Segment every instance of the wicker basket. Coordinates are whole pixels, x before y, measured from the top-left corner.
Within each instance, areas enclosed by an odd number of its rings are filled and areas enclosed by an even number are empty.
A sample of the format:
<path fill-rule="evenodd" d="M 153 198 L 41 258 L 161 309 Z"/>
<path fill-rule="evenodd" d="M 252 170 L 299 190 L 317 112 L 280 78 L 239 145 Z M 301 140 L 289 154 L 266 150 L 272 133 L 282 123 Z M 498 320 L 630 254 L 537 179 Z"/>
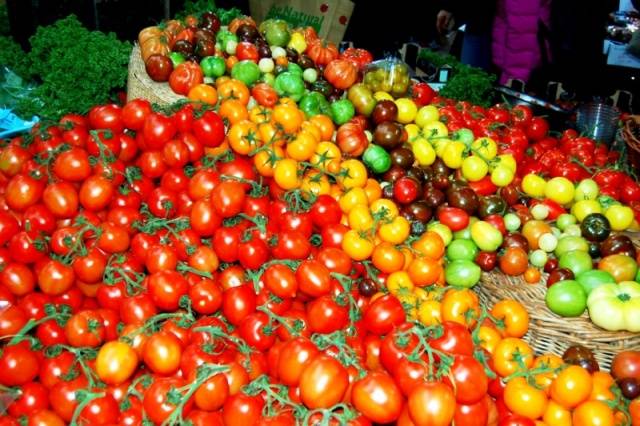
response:
<path fill-rule="evenodd" d="M 139 46 L 136 44 L 132 50 L 128 68 L 127 97 L 128 101 L 138 98 L 145 99 L 152 103 L 164 106 L 165 105 L 172 104 L 184 98 L 184 97 L 173 92 L 167 83 L 162 83 L 154 82 L 147 74 L 144 63 L 142 59 Z"/>
<path fill-rule="evenodd" d="M 626 120 L 622 129 L 622 136 L 628 148 L 627 152 L 629 161 L 631 166 L 636 169 L 640 169 L 640 115 L 634 115 Z"/>

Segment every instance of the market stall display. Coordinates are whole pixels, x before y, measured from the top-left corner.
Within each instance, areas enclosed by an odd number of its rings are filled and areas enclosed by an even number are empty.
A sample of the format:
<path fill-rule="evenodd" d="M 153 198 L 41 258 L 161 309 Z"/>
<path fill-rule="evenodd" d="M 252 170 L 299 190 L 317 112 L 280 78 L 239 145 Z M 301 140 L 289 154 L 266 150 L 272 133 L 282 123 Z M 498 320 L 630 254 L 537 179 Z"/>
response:
<path fill-rule="evenodd" d="M 276 19 L 259 23 L 241 16 L 223 26 L 215 12 L 142 30 L 129 67 L 129 102 L 97 105 L 84 114 L 66 114 L 58 121 L 43 120 L 30 132 L 10 139 L 0 149 L 2 188 L 0 219 L 0 330 L 0 384 L 9 402 L 1 425 L 33 424 L 356 425 L 388 424 L 411 425 L 588 426 L 640 424 L 640 392 L 638 232 L 640 215 L 640 186 L 614 150 L 570 129 L 557 136 L 525 105 L 480 106 L 439 96 L 427 84 L 412 81 L 406 64 L 388 57 L 375 61 L 367 51 L 353 47 L 342 52 L 307 28 L 295 29 Z"/>

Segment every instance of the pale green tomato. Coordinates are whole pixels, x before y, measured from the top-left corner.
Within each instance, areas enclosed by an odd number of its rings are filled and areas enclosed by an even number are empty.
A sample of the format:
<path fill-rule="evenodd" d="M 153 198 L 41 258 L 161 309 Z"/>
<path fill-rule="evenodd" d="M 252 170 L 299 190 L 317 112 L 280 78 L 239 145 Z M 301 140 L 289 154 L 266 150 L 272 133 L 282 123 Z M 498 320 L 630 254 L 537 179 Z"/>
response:
<path fill-rule="evenodd" d="M 419 165 L 424 166 L 430 165 L 434 163 L 436 157 L 436 153 L 432 145 L 427 140 L 422 137 L 419 137 L 413 141 L 412 146 L 412 150 L 413 154 Z"/>
<path fill-rule="evenodd" d="M 472 239 L 481 250 L 486 251 L 494 251 L 499 248 L 503 241 L 503 237 L 499 230 L 489 223 L 485 221 L 478 221 L 471 226 L 471 235 Z"/>
<path fill-rule="evenodd" d="M 580 181 L 575 190 L 574 201 L 588 200 L 592 200 L 597 199 L 599 192 L 599 188 L 597 184 L 594 180 L 590 179 L 585 179 Z"/>
<path fill-rule="evenodd" d="M 275 83 L 275 77 L 273 73 L 264 73 L 262 77 L 262 81 L 270 86 L 272 86 L 272 88 Z"/>
<path fill-rule="evenodd" d="M 306 82 L 310 83 L 314 83 L 317 80 L 318 74 L 317 70 L 314 68 L 308 68 L 304 70 L 303 74 L 303 78 Z"/>
<path fill-rule="evenodd" d="M 471 146 L 475 153 L 481 156 L 487 160 L 491 160 L 496 157 L 497 153 L 497 146 L 496 142 L 492 139 L 488 137 L 482 137 L 477 139 L 473 142 Z"/>
<path fill-rule="evenodd" d="M 452 231 L 445 225 L 438 222 L 433 222 L 428 225 L 427 229 L 436 232 L 442 239 L 445 245 L 448 246 L 452 240 L 453 236 L 452 235 Z"/>
<path fill-rule="evenodd" d="M 566 213 L 562 213 L 556 220 L 556 224 L 559 229 L 562 230 L 566 229 L 567 226 L 578 223 L 577 222 L 576 218 L 574 215 Z"/>
<path fill-rule="evenodd" d="M 285 57 L 286 55 L 286 50 L 283 48 L 279 46 L 271 46 L 271 48 L 272 58 L 276 59 L 280 57 Z"/>
<path fill-rule="evenodd" d="M 634 219 L 634 215 L 633 211 L 630 207 L 621 205 L 611 205 L 605 212 L 605 217 L 609 220 L 612 230 L 617 231 L 621 231 L 625 230 L 630 227 Z"/>
<path fill-rule="evenodd" d="M 554 226 L 551 227 L 551 233 L 557 238 L 561 238 L 559 237 L 563 234 L 561 230 Z"/>
<path fill-rule="evenodd" d="M 236 51 L 238 42 L 234 40 L 228 40 L 225 47 L 225 52 L 230 55 L 234 55 Z"/>
<path fill-rule="evenodd" d="M 624 281 L 617 284 L 611 283 L 606 283 L 599 286 L 592 290 L 588 297 L 587 304 L 592 322 L 598 326 L 610 331 L 617 331 L 624 330 L 636 333 L 640 331 L 640 284 L 632 281 Z"/>
<path fill-rule="evenodd" d="M 474 137 L 473 132 L 469 129 L 465 128 L 461 128 L 454 132 L 452 139 L 457 140 L 465 144 L 465 145 L 469 145 L 474 141 Z"/>
<path fill-rule="evenodd" d="M 540 198 L 544 197 L 545 193 L 545 189 L 547 184 L 545 180 L 541 177 L 535 174 L 526 174 L 522 181 L 522 189 L 525 193 L 531 197 L 536 198 Z"/>
<path fill-rule="evenodd" d="M 506 229 L 509 231 L 515 231 L 519 229 L 521 225 L 521 221 L 520 219 L 516 214 L 512 213 L 507 213 L 504 217 L 504 221 Z"/>
<path fill-rule="evenodd" d="M 272 58 L 261 58 L 258 64 L 259 68 L 262 73 L 269 73 L 273 71 L 275 66 L 275 64 Z"/>
<path fill-rule="evenodd" d="M 544 233 L 539 237 L 538 242 L 539 248 L 548 253 L 553 252 L 556 248 L 558 244 L 558 239 L 553 234 L 549 233 Z"/>
<path fill-rule="evenodd" d="M 456 141 L 452 141 L 447 143 L 444 149 L 442 154 L 442 158 L 446 166 L 453 169 L 458 169 L 461 167 L 463 160 L 463 153 L 465 150 L 465 146 L 463 143 Z"/>
<path fill-rule="evenodd" d="M 545 196 L 550 199 L 560 204 L 564 205 L 573 201 L 575 193 L 574 184 L 569 179 L 562 177 L 555 177 L 548 181 L 545 187 Z"/>
<path fill-rule="evenodd" d="M 506 166 L 500 165 L 496 166 L 491 174 L 491 182 L 495 185 L 499 187 L 503 187 L 509 185 L 513 181 L 515 174 L 513 170 Z"/>
<path fill-rule="evenodd" d="M 463 160 L 461 169 L 464 178 L 472 182 L 476 182 L 480 180 L 485 177 L 489 169 L 487 163 L 481 158 L 477 156 L 473 155 L 468 157 Z"/>
<path fill-rule="evenodd" d="M 535 204 L 530 210 L 533 217 L 537 220 L 543 220 L 547 218 L 549 214 L 549 207 L 543 204 Z"/>
<path fill-rule="evenodd" d="M 558 257 L 562 256 L 564 253 L 575 250 L 581 250 L 587 253 L 589 249 L 589 245 L 585 239 L 581 237 L 577 236 L 564 236 L 558 240 L 558 244 L 554 252 L 557 258 Z"/>
<path fill-rule="evenodd" d="M 498 161 L 498 165 L 501 165 L 506 167 L 510 169 L 514 172 L 515 172 L 517 167 L 515 159 L 512 154 L 502 154 L 497 157 Z"/>
<path fill-rule="evenodd" d="M 247 110 L 250 110 L 257 106 L 258 106 L 258 104 L 254 97 L 252 95 L 249 99 L 249 100 L 246 107 L 247 107 Z"/>
<path fill-rule="evenodd" d="M 580 237 L 582 232 L 580 226 L 576 224 L 568 225 L 564 232 L 566 235 L 571 236 Z"/>
<path fill-rule="evenodd" d="M 538 267 L 543 267 L 546 263 L 548 259 L 548 254 L 544 250 L 539 249 L 532 251 L 529 255 L 529 260 L 532 265 Z"/>
<path fill-rule="evenodd" d="M 558 264 L 560 268 L 565 268 L 571 270 L 575 276 L 583 272 L 593 269 L 593 265 L 591 257 L 588 252 L 578 250 L 567 252 L 560 256 Z"/>
<path fill-rule="evenodd" d="M 602 208 L 599 202 L 595 200 L 582 200 L 576 202 L 571 208 L 571 213 L 577 218 L 578 222 L 582 222 L 589 214 L 596 213 L 602 213 Z"/>
<path fill-rule="evenodd" d="M 422 128 L 427 124 L 433 122 L 437 122 L 439 119 L 439 112 L 437 108 L 433 105 L 426 105 L 419 109 L 415 118 L 415 123 Z"/>

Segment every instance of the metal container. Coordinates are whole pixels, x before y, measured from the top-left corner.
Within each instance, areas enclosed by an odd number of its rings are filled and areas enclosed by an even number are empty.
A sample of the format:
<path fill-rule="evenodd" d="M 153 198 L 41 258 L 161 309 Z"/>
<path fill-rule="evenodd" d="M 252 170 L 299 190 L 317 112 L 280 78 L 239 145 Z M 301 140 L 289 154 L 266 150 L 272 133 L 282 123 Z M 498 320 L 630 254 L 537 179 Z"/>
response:
<path fill-rule="evenodd" d="M 618 126 L 618 122 L 620 115 L 620 111 L 615 107 L 601 103 L 588 103 L 577 108 L 577 120 L 576 122 L 578 130 L 587 136 L 592 138 L 597 141 L 609 144 L 614 140 Z"/>

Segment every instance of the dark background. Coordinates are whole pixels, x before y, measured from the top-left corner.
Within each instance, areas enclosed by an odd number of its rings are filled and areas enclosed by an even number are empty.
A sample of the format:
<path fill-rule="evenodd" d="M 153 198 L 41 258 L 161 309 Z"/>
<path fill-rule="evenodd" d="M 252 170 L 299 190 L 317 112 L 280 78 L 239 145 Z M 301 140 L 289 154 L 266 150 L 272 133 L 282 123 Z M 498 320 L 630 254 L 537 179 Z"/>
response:
<path fill-rule="evenodd" d="M 637 70 L 606 65 L 606 57 L 601 53 L 608 13 L 617 9 L 618 0 L 554 0 L 552 10 L 552 45 L 553 63 L 534 73 L 530 87 L 543 87 L 547 81 L 562 81 L 565 88 L 575 94 L 577 100 L 589 100 L 595 97 L 608 97 L 618 89 L 640 94 L 640 78 L 631 78 L 640 74 Z M 117 32 L 120 39 L 135 40 L 140 29 L 157 23 L 181 10 L 185 0 L 6 0 L 9 13 L 12 34 L 24 48 L 28 48 L 28 39 L 39 25 L 45 25 L 74 12 L 88 28 Z M 390 1 L 364 0 L 355 0 L 356 5 L 344 39 L 354 42 L 355 46 L 370 49 L 376 58 L 395 51 L 404 43 L 412 41 L 428 47 L 436 39 L 435 18 L 437 12 L 447 0 L 433 0 L 421 1 L 418 12 L 415 1 L 397 0 Z M 223 8 L 237 7 L 249 15 L 248 0 L 217 0 L 216 5 Z M 475 14 L 486 6 L 491 11 L 492 0 L 471 0 Z M 460 42 L 459 37 L 450 53 L 459 54 Z"/>

